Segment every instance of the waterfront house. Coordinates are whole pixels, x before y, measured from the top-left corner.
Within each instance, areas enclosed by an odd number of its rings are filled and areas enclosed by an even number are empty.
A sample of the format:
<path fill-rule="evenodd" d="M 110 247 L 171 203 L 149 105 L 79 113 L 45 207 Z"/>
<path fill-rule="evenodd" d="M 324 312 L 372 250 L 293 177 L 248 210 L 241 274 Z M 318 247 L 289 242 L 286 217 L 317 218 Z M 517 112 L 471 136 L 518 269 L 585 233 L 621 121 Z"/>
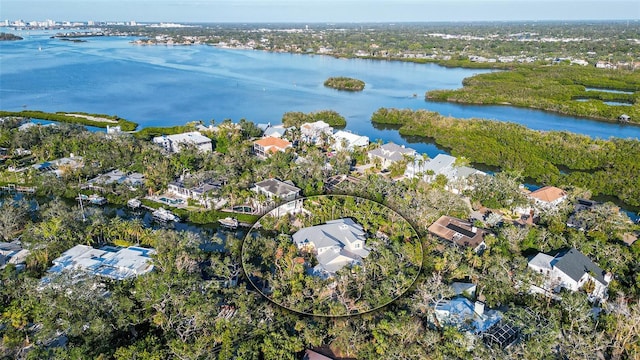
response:
<path fill-rule="evenodd" d="M 180 152 L 181 148 L 187 144 L 195 146 L 199 151 L 206 152 L 212 152 L 212 140 L 197 131 L 192 132 L 190 132 L 172 135 L 164 135 L 153 138 L 152 142 L 162 146 L 167 152 L 176 153 Z"/>
<path fill-rule="evenodd" d="M 209 198 L 208 194 L 216 190 L 220 190 L 223 184 L 223 182 L 219 180 L 208 180 L 199 182 L 197 185 L 191 186 L 187 186 L 183 177 L 181 177 L 177 180 L 173 181 L 168 184 L 167 191 L 170 195 L 178 197 L 186 200 L 190 199 L 200 203 L 201 206 L 218 208 L 226 204 L 225 200 Z"/>
<path fill-rule="evenodd" d="M 275 207 L 276 204 L 283 203 L 275 209 L 272 215 L 276 216 L 280 216 L 287 213 L 291 214 L 296 213 L 302 210 L 302 199 L 297 199 L 300 195 L 301 189 L 297 187 L 290 181 L 282 181 L 272 178 L 258 182 L 257 182 L 251 190 L 259 194 L 265 195 L 268 201 L 266 208 L 268 210 Z"/>
<path fill-rule="evenodd" d="M 300 126 L 301 136 L 303 141 L 316 145 L 320 144 L 324 141 L 323 137 L 330 137 L 333 132 L 333 128 L 327 123 L 323 121 L 318 121 L 311 123 L 305 123 Z"/>
<path fill-rule="evenodd" d="M 256 155 L 262 158 L 266 158 L 277 152 L 284 152 L 288 149 L 293 147 L 291 143 L 287 140 L 275 137 L 266 137 L 255 141 L 253 148 Z"/>
<path fill-rule="evenodd" d="M 32 167 L 42 173 L 50 173 L 54 174 L 58 177 L 60 177 L 66 172 L 76 170 L 82 168 L 84 165 L 83 158 L 75 155 L 71 153 L 69 157 L 67 157 L 53 160 L 33 165 Z"/>
<path fill-rule="evenodd" d="M 89 187 L 93 187 L 95 183 L 96 184 L 107 185 L 114 184 L 125 184 L 130 186 L 137 187 L 144 185 L 144 174 L 134 172 L 130 173 L 126 173 L 122 171 L 116 169 L 101 175 L 89 180 L 87 183 Z"/>
<path fill-rule="evenodd" d="M 68 271 L 77 270 L 86 272 L 92 275 L 102 276 L 118 280 L 121 280 L 137 276 L 151 271 L 153 268 L 151 261 L 151 256 L 155 253 L 154 249 L 131 246 L 126 248 L 107 246 L 98 249 L 85 245 L 76 245 L 63 253 L 53 261 L 53 266 L 47 271 L 50 273 L 60 273 L 64 271 Z"/>
<path fill-rule="evenodd" d="M 368 256 L 369 250 L 365 248 L 366 237 L 362 226 L 358 224 L 349 218 L 344 218 L 329 221 L 324 224 L 303 228 L 294 233 L 292 237 L 294 242 L 298 249 L 315 253 L 318 264 L 311 270 L 312 274 L 323 277 L 331 277 L 339 270 L 345 266 L 357 264 L 361 263 L 362 259 Z"/>
<path fill-rule="evenodd" d="M 446 154 L 439 154 L 432 159 L 425 159 L 419 156 L 415 158 L 413 162 L 408 163 L 404 173 L 405 177 L 410 178 L 418 177 L 427 182 L 431 182 L 435 180 L 438 175 L 442 175 L 446 177 L 449 183 L 447 189 L 457 194 L 462 190 L 470 188 L 465 184 L 460 188 L 454 188 L 453 183 L 458 180 L 463 180 L 474 174 L 485 175 L 485 173 L 476 169 L 466 166 L 456 166 L 457 158 Z"/>
<path fill-rule="evenodd" d="M 559 292 L 562 288 L 572 291 L 577 291 L 581 288 L 588 290 L 588 294 L 591 300 L 597 299 L 601 300 L 606 298 L 608 285 L 612 279 L 612 274 L 606 272 L 575 248 L 558 252 L 556 255 L 548 255 L 543 253 L 539 253 L 528 262 L 528 267 L 543 276 L 545 282 L 539 287 L 532 287 L 532 289 L 543 289 L 545 293 L 554 292 Z M 590 286 L 586 286 L 589 282 Z"/>
<path fill-rule="evenodd" d="M 535 203 L 535 204 L 545 209 L 549 209 L 554 208 L 564 201 L 567 197 L 567 193 L 563 190 L 559 188 L 552 186 L 546 186 L 530 193 L 529 192 L 529 196 Z"/>
<path fill-rule="evenodd" d="M 375 161 L 378 158 L 381 163 L 382 169 L 386 169 L 392 164 L 405 158 L 405 156 L 414 157 L 418 154 L 414 149 L 408 148 L 403 145 L 399 145 L 392 143 L 388 143 L 379 147 L 368 152 L 368 156 L 371 161 Z"/>
<path fill-rule="evenodd" d="M 467 247 L 472 249 L 476 252 L 480 252 L 486 248 L 484 238 L 486 231 L 475 226 L 471 223 L 460 219 L 444 215 L 443 215 L 428 228 L 429 233 L 443 240 L 445 240 L 461 247 Z"/>
<path fill-rule="evenodd" d="M 334 141 L 333 144 L 333 148 L 336 150 L 343 150 L 343 149 L 351 151 L 359 147 L 364 147 L 368 146 L 370 141 L 367 136 L 361 136 L 344 130 L 340 130 L 332 135 Z"/>

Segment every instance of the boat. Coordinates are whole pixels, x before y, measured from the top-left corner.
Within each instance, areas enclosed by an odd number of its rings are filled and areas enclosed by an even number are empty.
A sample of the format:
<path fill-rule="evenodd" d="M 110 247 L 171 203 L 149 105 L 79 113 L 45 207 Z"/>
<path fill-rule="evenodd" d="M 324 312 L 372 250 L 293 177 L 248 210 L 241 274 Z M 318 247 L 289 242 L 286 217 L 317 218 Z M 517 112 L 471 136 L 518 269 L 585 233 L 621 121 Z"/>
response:
<path fill-rule="evenodd" d="M 140 207 L 142 205 L 141 201 L 135 198 L 131 199 L 130 198 L 127 202 L 127 206 L 132 209 L 136 209 Z"/>
<path fill-rule="evenodd" d="M 170 211 L 163 208 L 158 208 L 157 210 L 153 211 L 152 215 L 154 219 L 163 222 L 168 222 L 170 221 L 179 222 L 180 220 L 178 216 L 174 214 Z"/>
<path fill-rule="evenodd" d="M 231 229 L 236 229 L 238 226 L 238 220 L 234 218 L 228 217 L 218 220 L 218 221 L 222 226 Z"/>
<path fill-rule="evenodd" d="M 90 196 L 89 195 L 88 199 L 91 204 L 96 205 L 104 205 L 107 203 L 107 199 L 103 197 L 96 194 L 94 194 Z"/>

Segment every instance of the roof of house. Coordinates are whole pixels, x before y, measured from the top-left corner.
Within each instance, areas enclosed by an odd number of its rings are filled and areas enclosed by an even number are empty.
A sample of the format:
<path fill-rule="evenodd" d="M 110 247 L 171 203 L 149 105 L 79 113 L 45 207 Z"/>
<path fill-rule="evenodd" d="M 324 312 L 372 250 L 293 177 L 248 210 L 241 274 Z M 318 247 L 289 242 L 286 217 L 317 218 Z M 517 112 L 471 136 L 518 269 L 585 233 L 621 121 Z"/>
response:
<path fill-rule="evenodd" d="M 362 146 L 366 146 L 369 142 L 369 137 L 365 136 L 358 135 L 344 130 L 339 130 L 333 134 L 334 139 L 346 139 L 349 145 Z"/>
<path fill-rule="evenodd" d="M 197 144 L 204 143 L 211 143 L 211 139 L 203 135 L 197 131 L 188 132 L 184 133 L 169 135 L 163 135 L 158 137 L 154 137 L 153 141 L 156 142 L 166 139 L 177 142 L 182 143 L 193 143 Z"/>
<path fill-rule="evenodd" d="M 554 257 L 540 252 L 527 263 L 531 266 L 537 266 L 535 267 L 551 270 L 551 262 L 553 261 Z"/>
<path fill-rule="evenodd" d="M 485 230 L 474 227 L 473 224 L 463 220 L 443 215 L 427 229 L 428 231 L 441 238 L 452 242 L 460 246 L 464 246 L 474 248 L 478 247 L 484 240 Z"/>
<path fill-rule="evenodd" d="M 475 304 L 460 295 L 449 300 L 444 300 L 437 303 L 434 310 L 437 319 L 442 325 L 446 324 L 469 330 L 475 333 L 480 333 L 486 330 L 501 320 L 502 316 L 500 312 L 493 310 L 486 311 L 481 315 L 475 312 Z"/>
<path fill-rule="evenodd" d="M 97 249 L 90 246 L 82 245 L 77 245 L 64 252 L 62 255 L 53 261 L 53 265 L 48 271 L 52 273 L 58 273 L 68 269 L 79 269 L 97 275 L 105 276 L 116 279 L 123 279 L 138 275 L 150 271 L 153 267 L 150 262 L 150 255 L 156 252 L 154 249 L 135 247 L 121 248 L 117 247 L 107 246 Z"/>
<path fill-rule="evenodd" d="M 263 133 L 264 137 L 275 137 L 279 138 L 283 136 L 286 131 L 286 129 L 282 126 L 271 126 L 267 128 L 266 128 Z"/>
<path fill-rule="evenodd" d="M 357 241 L 366 241 L 365 233 L 361 225 L 358 224 L 349 218 L 344 218 L 329 221 L 324 224 L 303 228 L 294 233 L 292 237 L 294 243 L 300 247 L 311 243 L 316 250 L 324 248 L 335 248 L 333 249 L 325 250 L 316 257 L 320 267 L 329 272 L 335 272 L 344 266 L 344 260 L 356 260 L 368 256 L 369 251 L 363 247 L 357 249 L 352 245 Z"/>
<path fill-rule="evenodd" d="M 279 138 L 269 136 L 271 137 L 266 137 L 255 141 L 254 144 L 258 144 L 264 148 L 271 147 L 276 147 L 282 149 L 292 146 L 292 144 L 288 141 L 284 139 Z"/>
<path fill-rule="evenodd" d="M 369 154 L 387 159 L 393 161 L 399 161 L 403 159 L 403 155 L 409 155 L 413 156 L 417 153 L 414 149 L 408 148 L 403 145 L 398 145 L 394 143 L 388 143 L 383 145 L 378 148 L 369 151 Z"/>
<path fill-rule="evenodd" d="M 458 282 L 454 282 L 449 286 L 453 289 L 454 295 L 470 294 L 468 295 L 474 296 L 475 294 L 476 288 L 477 286 L 475 284 L 471 283 Z"/>
<path fill-rule="evenodd" d="M 293 183 L 284 182 L 274 178 L 261 181 L 255 184 L 256 187 L 260 188 L 264 191 L 280 197 L 286 196 L 292 193 L 298 193 L 301 189 L 293 185 Z"/>
<path fill-rule="evenodd" d="M 437 156 L 430 160 L 425 163 L 423 167 L 423 171 L 432 170 L 436 174 L 440 174 L 444 169 L 448 167 L 452 167 L 456 160 L 456 158 L 452 156 L 444 154 L 438 154 Z"/>
<path fill-rule="evenodd" d="M 305 356 L 304 354 L 303 360 L 333 360 L 334 358 L 326 356 L 315 351 L 308 349 L 305 350 Z"/>
<path fill-rule="evenodd" d="M 546 186 L 530 193 L 529 196 L 544 202 L 550 203 L 555 201 L 567 195 L 565 191 L 559 188 L 552 186 Z"/>
<path fill-rule="evenodd" d="M 594 278 L 602 284 L 607 284 L 608 282 L 604 280 L 605 272 L 603 270 L 575 248 L 571 248 L 571 249 L 558 253 L 555 257 L 551 264 L 575 281 L 579 281 L 585 273 L 589 273 Z"/>

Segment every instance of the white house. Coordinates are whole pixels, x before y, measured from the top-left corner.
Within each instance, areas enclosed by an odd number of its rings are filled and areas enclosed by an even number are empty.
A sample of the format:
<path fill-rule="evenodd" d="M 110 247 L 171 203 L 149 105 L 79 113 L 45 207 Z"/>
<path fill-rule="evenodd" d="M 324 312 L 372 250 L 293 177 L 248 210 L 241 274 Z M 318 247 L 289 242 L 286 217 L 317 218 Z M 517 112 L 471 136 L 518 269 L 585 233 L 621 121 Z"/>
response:
<path fill-rule="evenodd" d="M 303 228 L 293 234 L 293 241 L 300 250 L 315 251 L 318 263 L 312 270 L 313 274 L 318 276 L 329 277 L 333 276 L 338 270 L 348 265 L 359 264 L 363 258 L 368 256 L 369 250 L 365 248 L 366 237 L 362 226 L 358 224 L 349 218 L 344 218 L 326 222 L 325 224 Z"/>
<path fill-rule="evenodd" d="M 379 147 L 368 152 L 368 156 L 370 160 L 380 159 L 382 168 L 385 169 L 395 162 L 403 160 L 405 156 L 415 157 L 417 153 L 414 149 L 408 148 L 403 145 L 399 145 L 392 143 L 388 143 Z"/>
<path fill-rule="evenodd" d="M 168 152 L 178 153 L 183 145 L 188 144 L 192 144 L 199 150 L 203 152 L 212 152 L 212 140 L 196 131 L 186 133 L 171 135 L 164 135 L 153 138 L 153 142 L 162 146 Z"/>
<path fill-rule="evenodd" d="M 595 299 L 605 299 L 607 295 L 607 289 L 612 277 L 612 273 L 607 273 L 595 264 L 583 254 L 573 247 L 571 249 L 563 251 L 553 256 L 542 253 L 539 253 L 528 262 L 528 267 L 535 271 L 543 276 L 545 280 L 543 285 L 541 286 L 544 290 L 557 292 L 562 288 L 572 291 L 576 291 L 583 287 L 590 281 L 594 284 L 593 290 L 589 294 L 590 298 Z"/>
<path fill-rule="evenodd" d="M 59 273 L 63 271 L 74 270 L 80 270 L 95 275 L 103 276 L 115 279 L 120 280 L 140 275 L 151 271 L 153 268 L 151 261 L 151 255 L 155 253 L 155 249 L 144 248 L 132 246 L 125 248 L 106 246 L 98 249 L 85 245 L 76 245 L 63 253 L 57 259 L 53 260 L 53 266 L 47 271 L 51 273 Z"/>
<path fill-rule="evenodd" d="M 343 142 L 347 147 L 344 149 L 351 151 L 355 148 L 360 147 L 365 147 L 369 145 L 369 138 L 366 136 L 362 136 L 343 130 L 339 130 L 332 135 L 334 141 L 333 146 L 335 150 L 343 150 Z"/>
<path fill-rule="evenodd" d="M 438 154 L 437 156 L 431 159 L 424 159 L 419 156 L 407 165 L 404 176 L 408 178 L 421 177 L 424 181 L 431 182 L 439 175 L 444 175 L 449 182 L 467 178 L 472 175 L 477 174 L 485 175 L 485 173 L 476 169 L 466 166 L 457 166 L 455 163 L 458 158 L 445 154 Z"/>
<path fill-rule="evenodd" d="M 302 140 L 314 144 L 319 144 L 322 140 L 323 134 L 327 136 L 331 136 L 333 132 L 333 128 L 327 123 L 323 121 L 318 121 L 311 123 L 305 123 L 300 126 Z"/>
<path fill-rule="evenodd" d="M 546 186 L 530 193 L 529 197 L 534 200 L 536 204 L 546 208 L 551 208 L 556 206 L 563 202 L 567 197 L 567 193 L 563 190 L 559 188 L 551 186 Z"/>

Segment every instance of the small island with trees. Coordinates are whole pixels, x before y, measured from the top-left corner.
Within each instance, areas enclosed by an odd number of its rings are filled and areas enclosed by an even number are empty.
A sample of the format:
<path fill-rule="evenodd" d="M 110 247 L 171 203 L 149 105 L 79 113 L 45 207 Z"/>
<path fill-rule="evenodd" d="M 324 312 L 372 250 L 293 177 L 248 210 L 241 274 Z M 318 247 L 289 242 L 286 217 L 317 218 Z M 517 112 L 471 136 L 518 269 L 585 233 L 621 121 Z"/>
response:
<path fill-rule="evenodd" d="M 309 123 L 319 121 L 323 121 L 332 127 L 343 128 L 347 125 L 345 117 L 333 110 L 323 110 L 309 113 L 293 112 L 283 113 L 282 122 L 285 127 L 292 127 L 290 126 L 298 127 L 305 123 Z"/>
<path fill-rule="evenodd" d="M 361 80 L 353 78 L 345 77 L 330 77 L 324 82 L 324 86 L 329 87 L 340 90 L 353 91 L 360 91 L 364 90 L 365 82 Z"/>
<path fill-rule="evenodd" d="M 23 38 L 19 36 L 9 33 L 0 32 L 0 41 L 6 41 L 23 40 Z"/>

